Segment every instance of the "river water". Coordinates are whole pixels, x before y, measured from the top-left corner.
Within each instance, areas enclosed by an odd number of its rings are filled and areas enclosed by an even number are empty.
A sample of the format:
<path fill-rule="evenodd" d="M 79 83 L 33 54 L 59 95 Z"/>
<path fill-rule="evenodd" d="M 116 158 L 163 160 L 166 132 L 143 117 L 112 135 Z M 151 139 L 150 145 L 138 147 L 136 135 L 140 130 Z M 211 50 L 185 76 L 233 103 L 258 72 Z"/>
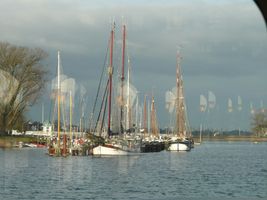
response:
<path fill-rule="evenodd" d="M 104 199 L 197 199 L 201 200 L 212 199 L 267 199 L 267 143 L 260 143 L 256 144 L 249 142 L 205 142 L 188 152 L 168 152 L 164 151 L 157 153 L 149 153 L 138 156 L 129 156 L 98 158 L 94 158 L 89 156 L 83 157 L 78 157 L 56 158 L 45 155 L 46 149 L 0 149 L 0 199 Z"/>

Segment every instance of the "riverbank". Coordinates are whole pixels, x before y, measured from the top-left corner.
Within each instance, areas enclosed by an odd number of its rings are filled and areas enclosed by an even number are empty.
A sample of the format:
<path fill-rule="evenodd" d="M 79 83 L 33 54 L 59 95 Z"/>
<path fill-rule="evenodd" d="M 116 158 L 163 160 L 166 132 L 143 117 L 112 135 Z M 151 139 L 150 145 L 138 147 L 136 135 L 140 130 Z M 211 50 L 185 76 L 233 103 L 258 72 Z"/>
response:
<path fill-rule="evenodd" d="M 248 142 L 267 142 L 267 137 L 263 137 L 249 136 L 212 136 L 208 137 L 210 136 L 204 136 L 206 137 L 202 137 L 202 141 L 224 141 L 237 142 L 241 141 Z M 199 137 L 193 137 L 193 138 L 195 142 L 199 142 Z"/>
<path fill-rule="evenodd" d="M 27 143 L 42 144 L 46 144 L 47 141 L 46 138 L 42 137 L 32 136 L 0 136 L 0 148 L 11 148 L 19 144 L 19 142 Z M 203 137 L 202 138 L 202 142 L 205 141 L 224 141 L 235 142 L 239 141 L 250 142 L 267 142 L 267 137 L 246 136 L 205 136 Z M 199 142 L 199 137 L 194 136 L 193 138 L 195 142 Z M 94 137 L 93 139 L 91 135 L 90 139 L 94 141 Z"/>

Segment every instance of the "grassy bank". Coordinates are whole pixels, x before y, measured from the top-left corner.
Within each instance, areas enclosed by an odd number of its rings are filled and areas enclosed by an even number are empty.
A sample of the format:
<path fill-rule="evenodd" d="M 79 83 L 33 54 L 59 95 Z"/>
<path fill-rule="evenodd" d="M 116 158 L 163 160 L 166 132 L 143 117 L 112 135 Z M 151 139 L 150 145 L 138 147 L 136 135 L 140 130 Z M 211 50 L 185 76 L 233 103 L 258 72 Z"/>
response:
<path fill-rule="evenodd" d="M 27 143 L 33 143 L 44 142 L 45 140 L 38 138 L 40 137 L 28 136 L 0 136 L 0 148 L 10 148 L 16 145 L 20 142 Z"/>

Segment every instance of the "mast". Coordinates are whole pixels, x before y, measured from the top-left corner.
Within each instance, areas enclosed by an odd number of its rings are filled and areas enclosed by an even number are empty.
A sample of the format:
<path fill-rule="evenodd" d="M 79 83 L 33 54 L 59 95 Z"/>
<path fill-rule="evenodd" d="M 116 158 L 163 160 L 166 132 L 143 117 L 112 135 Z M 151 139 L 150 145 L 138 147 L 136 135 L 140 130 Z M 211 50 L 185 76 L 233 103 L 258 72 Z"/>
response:
<path fill-rule="evenodd" d="M 138 110 L 139 106 L 138 103 L 139 105 L 138 91 L 137 93 L 136 106 L 135 110 L 136 108 L 135 113 L 136 111 L 135 118 L 135 133 L 139 132 L 138 131 Z"/>
<path fill-rule="evenodd" d="M 156 134 L 156 122 L 155 113 L 154 96 L 152 96 L 152 100 L 151 111 L 151 131 L 153 136 L 156 136 L 157 132 Z"/>
<path fill-rule="evenodd" d="M 70 116 L 69 119 L 70 117 L 70 125 L 69 129 L 70 133 L 70 144 L 72 148 L 72 137 L 73 139 L 72 132 L 72 98 L 71 89 L 69 92 L 70 100 L 69 98 L 70 104 L 70 114 L 69 112 Z"/>
<path fill-rule="evenodd" d="M 112 87 L 112 82 L 113 66 L 113 50 L 114 36 L 115 22 L 112 27 L 111 33 L 110 46 L 110 61 L 108 69 L 109 81 L 109 89 L 108 106 L 108 136 L 112 135 L 111 134 L 110 125 L 111 125 L 110 121 L 111 123 L 111 103 Z"/>
<path fill-rule="evenodd" d="M 146 112 L 147 120 L 146 118 L 147 125 L 146 123 L 147 127 L 147 132 L 150 137 L 151 131 L 151 105 L 149 99 L 147 99 L 147 114 Z"/>
<path fill-rule="evenodd" d="M 139 116 L 139 122 L 138 120 L 139 126 L 139 130 L 143 129 L 142 128 L 142 124 L 143 120 L 142 116 L 143 118 L 142 108 L 138 108 Z"/>
<path fill-rule="evenodd" d="M 60 145 L 60 97 L 61 93 L 60 78 L 60 51 L 58 51 L 58 67 L 57 71 L 58 75 L 58 93 L 57 97 L 58 109 L 58 139 L 57 137 L 58 143 L 58 148 Z"/>
<path fill-rule="evenodd" d="M 125 79 L 124 74 L 125 58 L 125 46 L 126 40 L 125 42 L 126 38 L 126 27 L 124 23 L 122 31 L 123 36 L 122 51 L 122 66 L 121 83 L 121 100 L 120 117 L 120 126 L 122 130 L 120 131 L 123 133 L 122 123 L 124 114 L 124 109 L 123 111 L 124 105 L 124 96 L 123 92 L 124 80 Z"/>
<path fill-rule="evenodd" d="M 180 117 L 180 113 L 179 109 L 180 101 L 180 97 L 179 99 L 180 92 L 179 87 L 180 89 L 180 83 L 179 68 L 178 59 L 179 55 L 177 53 L 176 73 L 176 91 L 177 89 L 176 94 L 177 94 L 176 99 L 176 117 L 177 133 L 178 137 L 180 134 L 180 119 L 179 121 Z"/>
<path fill-rule="evenodd" d="M 130 129 L 131 123 L 131 113 L 130 98 L 130 60 L 128 57 L 128 71 L 127 80 L 128 78 L 127 83 L 127 129 Z"/>
<path fill-rule="evenodd" d="M 177 131 L 177 135 L 181 137 L 185 136 L 184 135 L 185 127 L 184 129 L 185 124 L 184 117 L 184 111 L 185 113 L 183 102 L 183 89 L 181 76 L 180 61 L 181 58 L 178 52 L 177 54 L 177 59 L 176 76 L 177 97 L 176 102 L 176 117 Z"/>
<path fill-rule="evenodd" d="M 144 117 L 143 121 L 144 131 L 144 136 L 146 134 L 147 130 L 146 131 L 147 127 L 146 128 L 147 125 L 147 120 L 146 122 L 147 118 L 147 112 L 146 108 L 147 110 L 146 105 L 146 96 L 145 94 L 144 101 Z"/>

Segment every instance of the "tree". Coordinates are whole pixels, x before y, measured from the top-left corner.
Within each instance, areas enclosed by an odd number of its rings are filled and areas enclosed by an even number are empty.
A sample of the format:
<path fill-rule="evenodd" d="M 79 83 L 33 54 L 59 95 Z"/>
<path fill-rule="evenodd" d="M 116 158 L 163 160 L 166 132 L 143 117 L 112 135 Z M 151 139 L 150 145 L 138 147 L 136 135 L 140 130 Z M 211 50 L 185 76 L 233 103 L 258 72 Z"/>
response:
<path fill-rule="evenodd" d="M 252 128 L 253 133 L 257 136 L 263 136 L 267 131 L 267 114 L 265 110 L 261 110 L 257 112 L 253 115 Z"/>
<path fill-rule="evenodd" d="M 40 96 L 44 88 L 45 84 L 47 80 L 46 78 L 48 73 L 42 61 L 48 56 L 42 49 L 36 48 L 31 49 L 31 48 L 17 46 L 4 42 L 0 42 L 0 130 L 5 132 L 12 129 L 17 129 L 21 130 L 25 121 L 25 113 L 28 107 L 34 105 Z"/>

